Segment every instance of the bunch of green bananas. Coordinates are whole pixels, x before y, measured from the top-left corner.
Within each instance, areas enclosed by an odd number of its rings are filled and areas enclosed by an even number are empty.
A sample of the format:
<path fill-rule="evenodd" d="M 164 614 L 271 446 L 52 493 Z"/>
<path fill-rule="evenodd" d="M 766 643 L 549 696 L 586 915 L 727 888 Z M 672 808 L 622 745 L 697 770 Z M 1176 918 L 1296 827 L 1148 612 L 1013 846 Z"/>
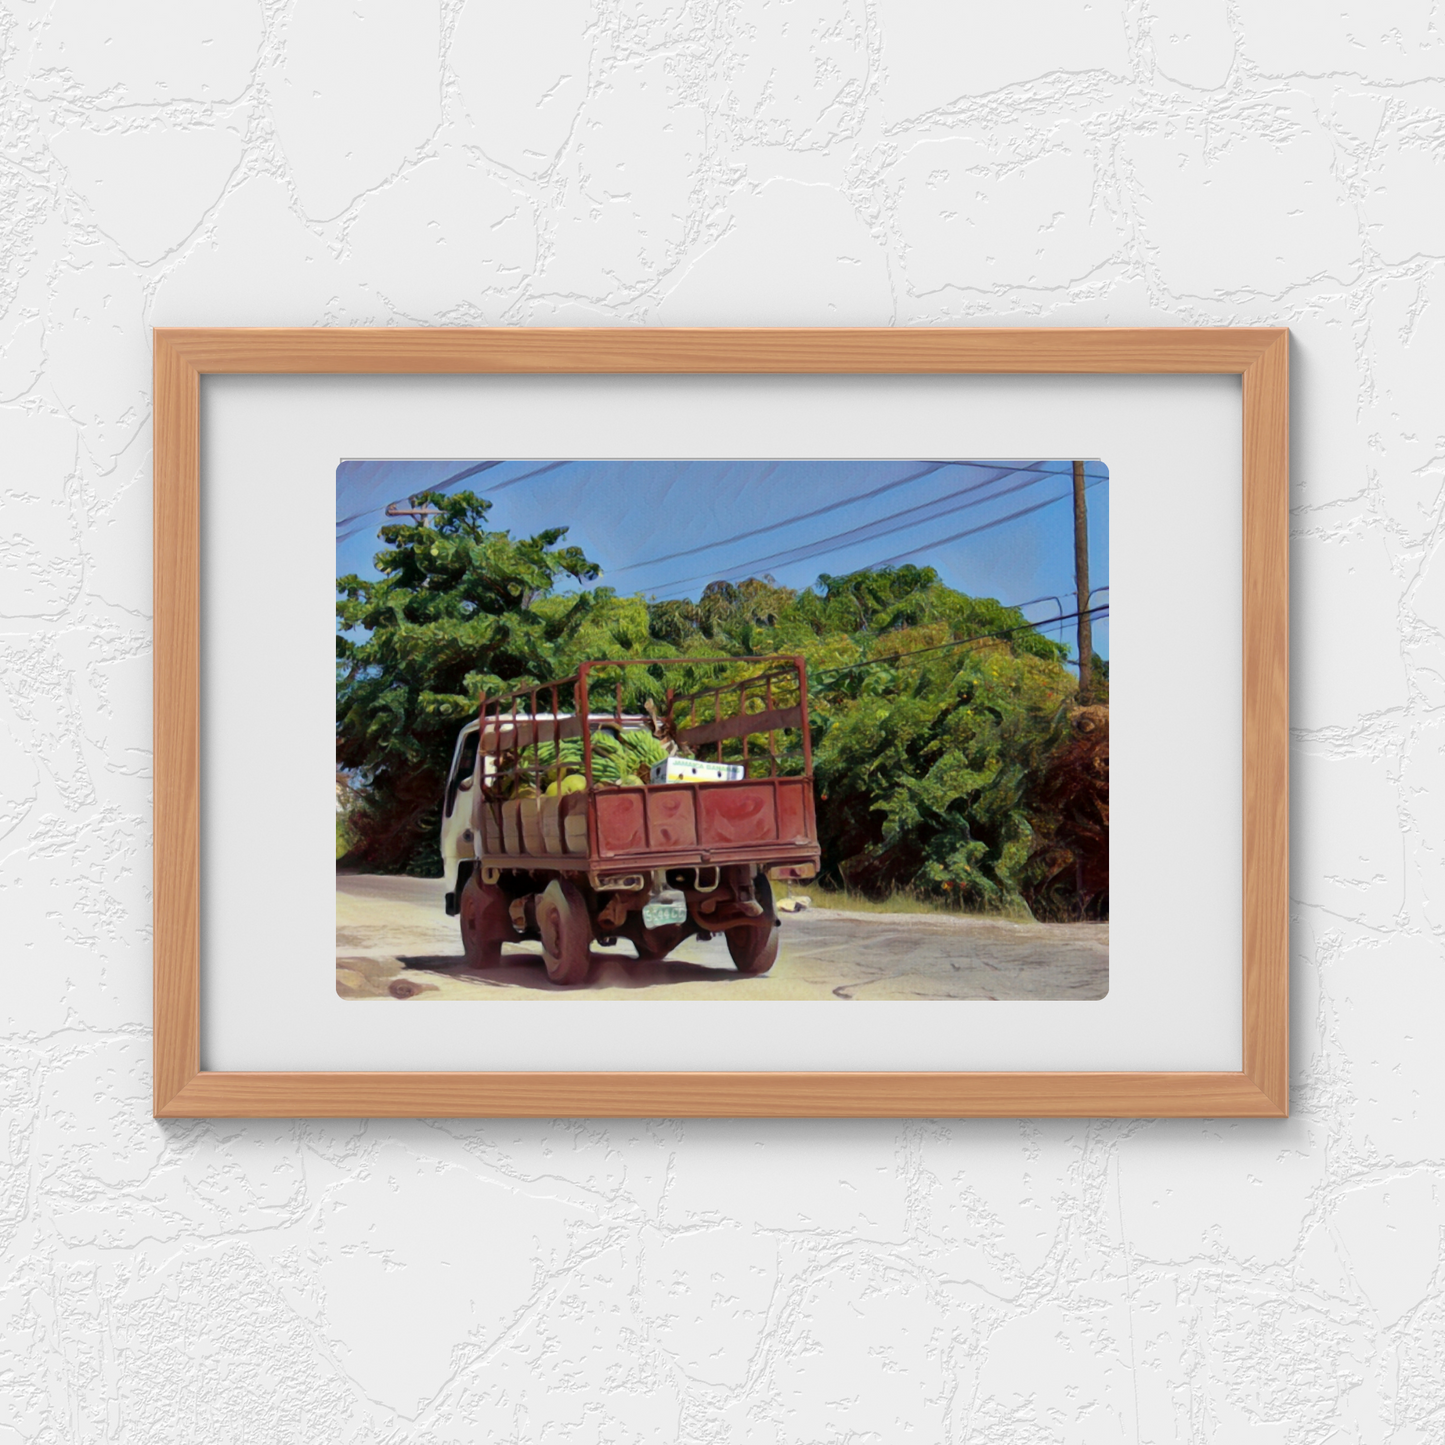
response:
<path fill-rule="evenodd" d="M 603 729 L 594 732 L 592 740 L 592 772 L 594 781 L 600 784 L 637 785 L 646 781 L 653 765 L 667 756 L 666 746 L 645 729 Z M 571 778 L 580 778 L 583 771 L 583 744 L 577 737 L 558 740 L 542 740 L 537 747 L 525 749 L 523 763 L 528 772 L 539 770 L 549 794 L 574 791 L 577 785 L 564 786 Z"/>
<path fill-rule="evenodd" d="M 619 733 L 609 730 L 600 730 L 593 736 L 593 776 L 597 782 L 638 783 L 646 781 L 653 765 L 667 757 L 667 750 L 664 744 L 649 732 L 641 729 L 627 729 Z"/>

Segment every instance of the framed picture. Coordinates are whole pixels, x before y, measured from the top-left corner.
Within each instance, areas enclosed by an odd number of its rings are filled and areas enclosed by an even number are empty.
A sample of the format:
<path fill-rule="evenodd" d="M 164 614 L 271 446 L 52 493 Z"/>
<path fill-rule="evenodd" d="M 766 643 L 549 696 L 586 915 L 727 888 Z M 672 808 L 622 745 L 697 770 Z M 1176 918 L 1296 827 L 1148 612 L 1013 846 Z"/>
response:
<path fill-rule="evenodd" d="M 156 1116 L 1281 1116 L 1287 1112 L 1288 333 L 1283 330 L 317 330 L 155 332 L 156 856 Z"/>

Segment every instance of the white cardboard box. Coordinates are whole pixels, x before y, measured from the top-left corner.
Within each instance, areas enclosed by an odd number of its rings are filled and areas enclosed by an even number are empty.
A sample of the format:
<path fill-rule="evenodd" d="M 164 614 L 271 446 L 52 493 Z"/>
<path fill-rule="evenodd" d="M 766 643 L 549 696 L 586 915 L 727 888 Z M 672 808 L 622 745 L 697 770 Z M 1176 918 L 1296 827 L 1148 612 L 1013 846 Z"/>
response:
<path fill-rule="evenodd" d="M 739 764 L 730 764 L 671 756 L 653 765 L 649 779 L 653 783 L 667 783 L 681 781 L 736 781 L 744 778 L 744 767 Z"/>

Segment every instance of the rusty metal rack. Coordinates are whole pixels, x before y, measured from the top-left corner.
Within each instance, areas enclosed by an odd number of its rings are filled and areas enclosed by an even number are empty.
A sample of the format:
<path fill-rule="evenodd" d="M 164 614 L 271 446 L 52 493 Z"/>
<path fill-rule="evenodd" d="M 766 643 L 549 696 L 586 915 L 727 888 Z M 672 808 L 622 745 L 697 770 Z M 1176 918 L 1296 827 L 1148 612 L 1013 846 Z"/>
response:
<path fill-rule="evenodd" d="M 511 870 L 586 872 L 594 876 L 678 867 L 705 867 L 746 862 L 787 865 L 817 863 L 819 855 L 813 799 L 806 665 L 800 656 L 597 660 L 581 664 L 576 675 L 495 698 L 482 697 L 479 704 L 479 781 L 476 822 L 484 867 Z M 683 756 L 710 750 L 721 763 L 729 753 L 742 765 L 743 777 L 618 784 L 596 780 L 594 740 L 600 730 L 646 729 Z M 596 674 L 635 667 L 730 668 L 749 663 L 765 667 L 757 674 L 684 694 L 667 687 L 661 711 L 650 699 L 644 711 L 624 712 L 624 679 L 599 679 Z M 564 766 L 562 744 L 578 738 L 584 789 L 554 797 L 539 797 L 547 772 Z M 800 733 L 802 772 L 783 774 L 779 758 L 796 758 L 796 752 L 779 753 L 778 734 Z M 610 692 L 610 710 L 596 708 L 596 701 Z"/>

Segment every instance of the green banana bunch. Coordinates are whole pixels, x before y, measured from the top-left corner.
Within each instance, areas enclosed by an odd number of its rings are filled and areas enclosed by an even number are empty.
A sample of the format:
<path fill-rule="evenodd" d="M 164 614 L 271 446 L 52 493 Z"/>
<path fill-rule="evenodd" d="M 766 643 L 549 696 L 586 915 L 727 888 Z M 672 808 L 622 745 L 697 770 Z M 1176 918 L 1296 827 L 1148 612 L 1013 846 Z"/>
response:
<path fill-rule="evenodd" d="M 606 728 L 592 734 L 592 772 L 594 781 L 600 784 L 635 784 L 646 781 L 653 765 L 667 756 L 666 746 L 648 731 L 641 729 L 627 729 L 619 733 Z M 559 741 L 544 739 L 535 747 L 526 748 L 523 753 L 523 767 L 529 774 L 538 773 L 544 782 L 557 782 L 569 774 L 583 772 L 583 746 L 580 738 L 567 738 Z"/>

